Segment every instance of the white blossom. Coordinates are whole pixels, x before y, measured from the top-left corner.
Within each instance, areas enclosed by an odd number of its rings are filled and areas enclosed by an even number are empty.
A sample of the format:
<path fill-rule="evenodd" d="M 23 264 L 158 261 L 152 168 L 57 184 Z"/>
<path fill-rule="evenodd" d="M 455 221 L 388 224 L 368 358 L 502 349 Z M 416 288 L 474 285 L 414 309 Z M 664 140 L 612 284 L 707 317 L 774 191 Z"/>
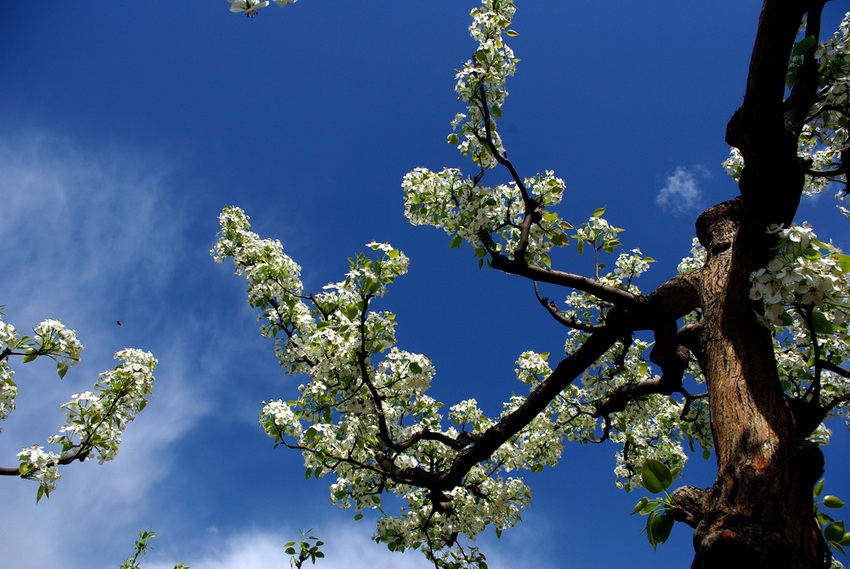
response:
<path fill-rule="evenodd" d="M 227 0 L 231 3 L 230 10 L 232 12 L 242 12 L 251 17 L 256 15 L 258 9 L 265 7 L 269 5 L 269 1 L 265 0 Z"/>
<path fill-rule="evenodd" d="M 58 466 L 59 455 L 46 451 L 39 444 L 34 446 L 25 448 L 17 455 L 22 463 L 19 469 L 24 477 L 35 481 L 39 483 L 41 491 L 46 495 L 55 488 L 57 482 L 60 477 Z"/>

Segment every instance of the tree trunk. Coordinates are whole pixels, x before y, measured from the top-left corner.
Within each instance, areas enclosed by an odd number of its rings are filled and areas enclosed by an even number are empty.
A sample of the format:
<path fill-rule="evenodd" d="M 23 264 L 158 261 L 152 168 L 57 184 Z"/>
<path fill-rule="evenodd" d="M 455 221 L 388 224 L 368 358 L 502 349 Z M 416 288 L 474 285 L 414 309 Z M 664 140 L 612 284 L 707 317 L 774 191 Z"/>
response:
<path fill-rule="evenodd" d="M 750 274 L 765 265 L 772 249 L 766 230 L 771 224 L 789 224 L 794 218 L 804 185 L 804 169 L 797 156 L 798 130 L 785 122 L 785 76 L 791 50 L 804 15 L 819 19 L 824 0 L 765 0 L 755 41 L 743 105 L 733 116 L 727 128 L 727 142 L 741 151 L 745 165 L 739 182 L 740 197 L 705 211 L 697 222 L 697 235 L 709 254 L 699 286 L 704 319 L 701 334 L 701 362 L 708 386 L 712 428 L 719 471 L 713 487 L 701 493 L 694 542 L 696 554 L 692 569 L 810 569 L 828 566 L 829 553 L 813 514 L 813 488 L 823 471 L 823 455 L 798 427 L 779 380 L 770 331 L 757 320 L 757 305 L 749 299 Z M 799 109 L 805 117 L 809 108 Z"/>
<path fill-rule="evenodd" d="M 796 569 L 825 567 L 829 556 L 813 515 L 813 487 L 822 473 L 823 458 L 819 448 L 798 436 L 794 418 L 780 387 L 770 332 L 757 320 L 754 303 L 749 299 L 749 275 L 765 263 L 760 252 L 766 249 L 741 227 L 742 200 L 717 205 L 704 213 L 698 222 L 699 238 L 709 253 L 700 289 L 704 314 L 701 342 L 704 350 L 704 365 L 711 404 L 711 422 L 718 464 L 718 475 L 713 487 L 702 495 L 702 517 L 694 533 L 695 558 L 692 569 Z"/>

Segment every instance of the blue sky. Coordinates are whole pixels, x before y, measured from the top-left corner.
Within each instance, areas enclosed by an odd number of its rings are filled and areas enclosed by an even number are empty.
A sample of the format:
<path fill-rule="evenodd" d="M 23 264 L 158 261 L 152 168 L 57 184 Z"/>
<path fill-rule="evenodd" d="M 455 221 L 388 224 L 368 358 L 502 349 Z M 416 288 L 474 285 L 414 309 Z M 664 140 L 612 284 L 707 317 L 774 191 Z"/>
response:
<path fill-rule="evenodd" d="M 468 249 L 450 250 L 444 233 L 408 225 L 402 213 L 401 177 L 414 167 L 468 166 L 445 141 L 453 114 L 463 110 L 455 99 L 453 72 L 475 47 L 466 33 L 473 1 L 305 0 L 285 8 L 269 7 L 253 20 L 228 12 L 225 0 L 149 1 L 0 3 L 0 239 L 3 245 L 0 297 L 9 321 L 22 331 L 51 316 L 76 329 L 86 347 L 82 362 L 60 382 L 47 362 L 18 365 L 19 406 L 1 428 L 0 466 L 12 466 L 21 447 L 42 442 L 62 424 L 58 404 L 90 386 L 117 350 L 129 345 L 152 351 L 160 359 L 153 400 L 126 432 L 118 458 L 108 465 L 76 464 L 67 468 L 50 500 L 35 505 L 35 484 L 13 479 L 0 480 L 5 514 L 0 520 L 3 566 L 78 569 L 118 567 L 141 529 L 160 534 L 143 566 L 167 569 L 180 560 L 197 569 L 285 567 L 282 545 L 309 527 L 327 543 L 324 568 L 429 567 L 418 554 L 398 556 L 369 541 L 374 525 L 334 508 L 327 499 L 329 479 L 305 481 L 299 455 L 273 446 L 256 423 L 261 401 L 291 394 L 298 380 L 283 377 L 245 299 L 243 282 L 209 257 L 223 205 L 241 205 L 258 233 L 279 239 L 301 265 L 308 289 L 339 279 L 348 258 L 370 240 L 389 241 L 411 257 L 410 273 L 393 285 L 381 308 L 397 312 L 401 347 L 430 356 L 438 369 L 434 396 L 450 403 L 474 396 L 493 412 L 516 386 L 512 363 L 524 349 L 559 353 L 564 333 L 539 307 L 528 282 L 478 269 Z M 645 291 L 670 276 L 690 247 L 694 218 L 701 208 L 735 196 L 736 187 L 719 166 L 729 151 L 723 141 L 726 121 L 740 103 L 760 4 L 754 0 L 613 2 L 520 2 L 512 45 L 521 61 L 499 126 L 511 158 L 524 176 L 551 168 L 568 183 L 561 216 L 579 224 L 602 205 L 628 246 L 659 260 L 642 284 Z M 642 493 L 625 494 L 613 487 L 614 446 L 569 446 L 559 467 L 530 477 L 536 496 L 520 527 L 482 542 L 494 569 L 685 566 L 692 558 L 689 527 L 675 527 L 671 541 L 654 552 L 640 533 L 644 520 L 627 515 Z M 820 235 L 850 249 L 828 195 L 802 204 L 799 219 L 813 221 Z M 827 492 L 849 497 L 846 429 L 835 425 L 835 443 L 828 451 Z M 708 486 L 713 463 L 692 458 L 686 483 Z M 562 261 L 580 269 L 588 260 L 567 254 Z M 837 22 L 838 5 L 827 11 Z"/>

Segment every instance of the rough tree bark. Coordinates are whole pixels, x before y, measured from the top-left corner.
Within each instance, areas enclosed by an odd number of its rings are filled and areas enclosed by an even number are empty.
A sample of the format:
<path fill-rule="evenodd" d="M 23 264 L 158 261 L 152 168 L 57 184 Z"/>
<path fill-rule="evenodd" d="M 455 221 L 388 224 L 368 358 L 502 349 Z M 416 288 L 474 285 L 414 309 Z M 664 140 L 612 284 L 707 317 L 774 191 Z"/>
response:
<path fill-rule="evenodd" d="M 746 165 L 740 181 L 740 198 L 708 209 L 697 221 L 698 236 L 709 255 L 699 282 L 700 303 L 704 316 L 697 339 L 708 386 L 718 471 L 714 486 L 702 492 L 688 486 L 674 494 L 689 511 L 690 523 L 695 526 L 693 569 L 733 568 L 796 569 L 828 566 L 829 554 L 813 515 L 812 490 L 823 470 L 823 455 L 815 445 L 805 440 L 806 430 L 798 428 L 796 418 L 780 387 L 770 333 L 757 321 L 755 307 L 749 298 L 750 274 L 765 264 L 771 251 L 765 229 L 772 224 L 789 223 L 794 217 L 803 189 L 805 167 L 797 157 L 797 131 L 785 122 L 785 76 L 792 47 L 804 14 L 819 18 L 824 1 L 767 0 L 763 7 L 751 62 L 744 103 L 729 122 L 726 141 L 742 151 Z"/>
<path fill-rule="evenodd" d="M 701 494 L 699 519 L 694 536 L 695 552 L 694 569 L 729 568 L 770 569 L 823 567 L 827 558 L 826 547 L 814 518 L 812 504 L 812 490 L 823 470 L 823 458 L 819 449 L 798 431 L 794 416 L 780 387 L 770 334 L 757 320 L 748 294 L 750 273 L 762 264 L 761 249 L 748 242 L 742 231 L 742 201 L 733 201 L 716 206 L 701 216 L 700 238 L 709 253 L 700 288 L 704 316 L 700 339 L 705 351 L 705 369 L 711 404 L 712 427 L 719 470 L 714 486 Z"/>

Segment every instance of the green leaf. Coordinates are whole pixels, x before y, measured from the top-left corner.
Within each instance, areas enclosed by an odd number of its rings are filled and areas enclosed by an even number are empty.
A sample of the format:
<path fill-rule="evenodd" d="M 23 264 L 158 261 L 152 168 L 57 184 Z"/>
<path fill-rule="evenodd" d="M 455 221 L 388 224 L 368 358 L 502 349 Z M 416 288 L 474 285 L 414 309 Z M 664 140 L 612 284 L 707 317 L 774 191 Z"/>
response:
<path fill-rule="evenodd" d="M 449 246 L 451 248 L 456 248 L 460 246 L 463 241 L 462 237 L 459 235 L 454 235 L 451 240 Z"/>
<path fill-rule="evenodd" d="M 817 497 L 822 493 L 824 485 L 824 480 L 820 479 L 815 486 L 813 492 L 813 496 Z"/>
<path fill-rule="evenodd" d="M 790 66 L 786 75 L 786 85 L 788 88 L 792 88 L 796 85 L 798 78 L 799 66 Z"/>
<path fill-rule="evenodd" d="M 792 50 L 792 56 L 796 56 L 801 55 L 805 53 L 811 49 L 816 43 L 816 39 L 814 35 L 810 35 L 800 41 L 795 43 Z"/>
<path fill-rule="evenodd" d="M 843 273 L 850 273 L 850 255 L 835 253 L 831 255 L 834 260 L 838 263 Z"/>
<path fill-rule="evenodd" d="M 362 513 L 359 513 L 355 515 L 353 519 L 356 521 L 357 521 L 363 518 L 364 517 Z"/>
<path fill-rule="evenodd" d="M 673 482 L 673 476 L 668 467 L 659 461 L 652 459 L 645 459 L 641 472 L 642 481 L 645 488 L 653 493 L 660 493 L 667 489 Z"/>
<path fill-rule="evenodd" d="M 834 330 L 832 323 L 822 312 L 814 312 L 812 315 L 813 330 L 819 334 L 832 334 Z"/>
<path fill-rule="evenodd" d="M 633 510 L 630 515 L 634 515 L 642 511 L 643 509 L 649 501 L 648 497 L 643 497 L 635 506 Z"/>
<path fill-rule="evenodd" d="M 604 242 L 603 247 L 606 252 L 611 253 L 615 247 L 620 246 L 621 242 L 617 239 L 611 239 Z"/>
<path fill-rule="evenodd" d="M 34 360 L 38 357 L 38 353 L 30 353 L 23 356 L 22 361 L 23 363 L 27 363 Z"/>
<path fill-rule="evenodd" d="M 821 525 L 825 526 L 833 522 L 835 520 L 824 512 L 818 511 L 816 516 Z"/>
<path fill-rule="evenodd" d="M 646 529 L 649 542 L 654 547 L 665 542 L 669 538 L 674 522 L 673 518 L 665 512 L 653 512 L 648 519 Z"/>
<path fill-rule="evenodd" d="M 418 374 L 422 372 L 422 368 L 421 367 L 417 362 L 413 361 L 411 361 L 409 365 L 409 370 L 415 374 Z"/>
<path fill-rule="evenodd" d="M 569 245 L 569 238 L 566 233 L 560 233 L 553 236 L 552 241 L 554 245 L 559 246 L 564 246 Z"/>
<path fill-rule="evenodd" d="M 602 207 L 597 209 L 593 211 L 592 217 L 599 217 L 605 213 L 606 209 L 605 207 Z"/>
<path fill-rule="evenodd" d="M 845 538 L 845 526 L 844 521 L 835 521 L 827 526 L 824 530 L 824 536 L 828 542 L 829 541 L 839 543 Z"/>
<path fill-rule="evenodd" d="M 459 137 L 456 133 L 452 133 L 447 136 L 447 143 L 453 145 L 457 145 L 459 141 Z"/>
<path fill-rule="evenodd" d="M 647 504 L 643 507 L 641 511 L 640 510 L 641 515 L 645 515 L 650 514 L 657 509 L 659 505 L 657 499 L 655 500 L 648 500 Z"/>
<path fill-rule="evenodd" d="M 824 497 L 823 505 L 829 508 L 836 509 L 843 507 L 845 504 L 842 500 L 835 496 L 829 495 Z"/>
<path fill-rule="evenodd" d="M 65 376 L 69 368 L 69 366 L 64 362 L 58 362 L 57 365 L 57 372 L 61 380 Z"/>
<path fill-rule="evenodd" d="M 519 33 L 512 29 L 509 29 L 505 31 L 505 34 L 510 37 L 515 37 L 519 35 Z"/>
<path fill-rule="evenodd" d="M 360 310 L 356 304 L 350 304 L 343 309 L 344 314 L 350 319 L 353 320 L 357 318 L 360 314 Z"/>
<path fill-rule="evenodd" d="M 491 110 L 492 115 L 498 118 L 502 117 L 502 112 L 501 107 L 497 105 L 492 105 Z"/>

